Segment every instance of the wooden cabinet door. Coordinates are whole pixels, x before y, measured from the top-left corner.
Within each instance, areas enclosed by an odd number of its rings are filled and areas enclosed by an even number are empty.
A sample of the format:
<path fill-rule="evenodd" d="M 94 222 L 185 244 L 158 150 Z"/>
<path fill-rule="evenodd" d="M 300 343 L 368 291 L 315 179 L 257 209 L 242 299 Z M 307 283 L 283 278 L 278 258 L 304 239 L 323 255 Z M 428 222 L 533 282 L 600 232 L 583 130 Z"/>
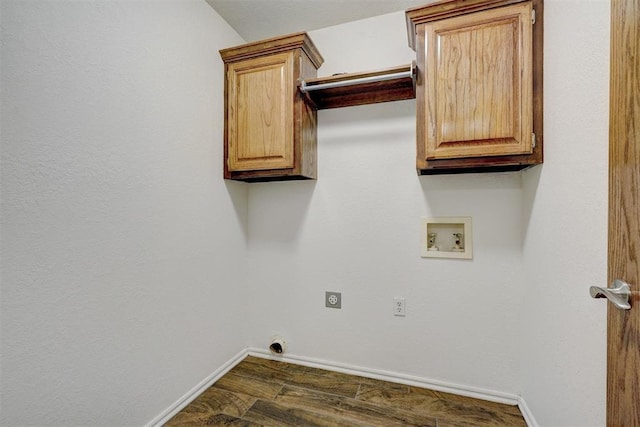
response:
<path fill-rule="evenodd" d="M 426 23 L 418 31 L 424 31 L 425 85 L 424 103 L 425 119 L 418 133 L 422 135 L 425 160 L 472 157 L 527 154 L 532 152 L 533 113 L 532 86 L 532 7 L 530 1 L 513 5 Z"/>
<path fill-rule="evenodd" d="M 228 121 L 228 171 L 245 171 L 292 168 L 294 164 L 293 130 L 294 74 L 294 53 L 287 52 L 230 63 L 227 70 Z"/>

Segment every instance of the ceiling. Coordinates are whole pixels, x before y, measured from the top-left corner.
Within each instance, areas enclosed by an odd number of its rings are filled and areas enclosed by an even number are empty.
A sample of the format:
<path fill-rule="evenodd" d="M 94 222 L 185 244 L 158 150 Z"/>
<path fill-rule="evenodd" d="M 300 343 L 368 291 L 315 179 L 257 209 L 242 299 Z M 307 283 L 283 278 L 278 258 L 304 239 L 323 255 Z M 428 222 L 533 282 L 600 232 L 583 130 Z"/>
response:
<path fill-rule="evenodd" d="M 308 31 L 398 11 L 402 11 L 415 6 L 420 6 L 431 2 L 431 0 L 205 0 L 219 14 L 248 42 L 259 40 L 300 31 Z"/>

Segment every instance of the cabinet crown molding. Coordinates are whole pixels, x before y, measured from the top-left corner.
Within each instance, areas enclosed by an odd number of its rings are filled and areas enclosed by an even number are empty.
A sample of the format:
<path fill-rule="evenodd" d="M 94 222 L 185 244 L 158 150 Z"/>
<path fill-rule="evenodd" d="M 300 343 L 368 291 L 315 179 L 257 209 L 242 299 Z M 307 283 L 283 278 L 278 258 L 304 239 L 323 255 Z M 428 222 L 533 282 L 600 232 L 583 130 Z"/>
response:
<path fill-rule="evenodd" d="M 220 50 L 219 52 L 224 62 L 229 63 L 280 52 L 290 51 L 297 48 L 302 49 L 317 69 L 325 62 L 322 56 L 311 39 L 306 32 L 299 32 L 250 43 L 238 46 Z"/>
<path fill-rule="evenodd" d="M 421 24 L 434 21 L 480 11 L 522 2 L 530 0 L 442 0 L 423 6 L 414 7 L 405 11 L 408 40 L 409 47 L 416 51 L 416 42 L 417 26 Z"/>

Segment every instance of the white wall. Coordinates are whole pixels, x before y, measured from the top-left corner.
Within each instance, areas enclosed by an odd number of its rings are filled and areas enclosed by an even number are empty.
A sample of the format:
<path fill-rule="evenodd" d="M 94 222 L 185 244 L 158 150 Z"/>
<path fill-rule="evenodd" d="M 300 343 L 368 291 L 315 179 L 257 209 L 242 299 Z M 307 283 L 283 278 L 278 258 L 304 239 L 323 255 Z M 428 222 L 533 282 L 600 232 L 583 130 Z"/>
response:
<path fill-rule="evenodd" d="M 249 200 L 249 291 L 252 295 L 248 330 L 251 344 L 265 349 L 271 334 L 279 333 L 288 339 L 289 353 L 507 392 L 518 392 L 517 369 L 520 301 L 525 282 L 521 278 L 522 189 L 520 173 L 419 177 L 415 173 L 415 100 L 323 111 L 319 112 L 318 182 L 298 182 L 251 184 Z M 416 55 L 407 47 L 404 13 L 400 12 L 309 33 L 327 61 L 318 74 L 361 71 L 409 63 Z M 465 216 L 473 216 L 474 261 L 420 258 L 420 216 Z M 342 291 L 342 310 L 324 308 L 324 290 Z M 392 300 L 395 295 L 407 298 L 407 317 L 401 318 L 392 316 Z"/>
<path fill-rule="evenodd" d="M 252 296 L 248 331 L 251 345 L 265 348 L 272 333 L 287 337 L 291 354 L 306 356 L 522 395 L 541 426 L 598 425 L 604 424 L 605 376 L 605 306 L 588 298 L 587 285 L 606 281 L 606 245 L 609 1 L 547 0 L 545 16 L 545 165 L 523 173 L 417 177 L 414 170 L 414 101 L 323 111 L 319 115 L 319 181 L 258 184 L 250 186 L 249 207 L 250 292 Z M 387 67 L 409 62 L 414 56 L 407 46 L 402 12 L 310 32 L 326 62 L 319 75 Z M 419 258 L 419 217 L 425 215 L 473 216 L 474 261 L 428 260 Z M 323 296 L 325 289 L 343 292 L 343 310 L 324 309 Z M 407 318 L 390 315 L 393 296 L 407 297 Z"/>
<path fill-rule="evenodd" d="M 524 173 L 417 177 L 414 170 L 415 102 L 409 101 L 325 111 L 319 113 L 319 181 L 247 184 L 222 182 L 223 69 L 217 50 L 243 42 L 206 3 L 198 1 L 138 2 L 1 2 L 2 46 L 2 236 L 2 371 L 0 424 L 139 425 L 150 420 L 247 345 L 266 349 L 271 334 L 286 336 L 290 353 L 522 395 L 542 426 L 597 425 L 604 424 L 604 304 L 588 299 L 587 285 L 606 281 L 606 148 L 608 67 L 608 0 L 547 0 L 545 18 L 545 165 Z M 406 45 L 404 14 L 400 12 L 310 33 L 327 61 L 318 74 L 381 68 L 410 62 L 415 56 Z M 419 258 L 419 217 L 472 215 L 475 255 L 473 261 Z M 343 292 L 343 310 L 324 309 L 324 290 Z M 407 318 L 391 315 L 393 296 L 407 297 Z"/>
<path fill-rule="evenodd" d="M 223 68 L 217 50 L 243 41 L 204 1 L 130 2 L 2 1 L 2 340 L 1 425 L 141 425 L 149 421 L 247 345 L 241 331 L 246 244 L 246 186 L 222 181 Z"/>
<path fill-rule="evenodd" d="M 589 298 L 588 287 L 594 284 L 605 286 L 607 278 L 607 202 L 609 53 L 609 1 L 545 0 L 545 160 L 544 167 L 524 173 L 525 230 L 524 253 L 527 290 L 525 295 L 522 358 L 522 395 L 541 426 L 599 426 L 605 424 L 606 352 L 606 302 Z"/>

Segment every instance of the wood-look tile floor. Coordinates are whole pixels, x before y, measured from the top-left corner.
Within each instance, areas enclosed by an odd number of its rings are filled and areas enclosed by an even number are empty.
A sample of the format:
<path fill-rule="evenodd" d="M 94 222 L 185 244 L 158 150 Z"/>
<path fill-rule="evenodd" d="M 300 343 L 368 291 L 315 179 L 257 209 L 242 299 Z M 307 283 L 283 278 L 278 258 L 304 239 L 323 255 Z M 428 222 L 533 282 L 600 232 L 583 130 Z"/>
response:
<path fill-rule="evenodd" d="M 518 407 L 496 403 L 420 388 L 248 356 L 167 423 L 167 427 L 208 425 L 227 426 L 424 426 L 438 427 L 479 426 L 527 426 Z"/>

